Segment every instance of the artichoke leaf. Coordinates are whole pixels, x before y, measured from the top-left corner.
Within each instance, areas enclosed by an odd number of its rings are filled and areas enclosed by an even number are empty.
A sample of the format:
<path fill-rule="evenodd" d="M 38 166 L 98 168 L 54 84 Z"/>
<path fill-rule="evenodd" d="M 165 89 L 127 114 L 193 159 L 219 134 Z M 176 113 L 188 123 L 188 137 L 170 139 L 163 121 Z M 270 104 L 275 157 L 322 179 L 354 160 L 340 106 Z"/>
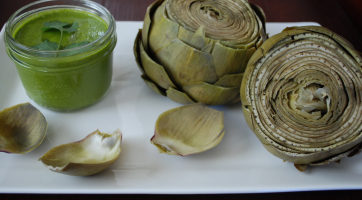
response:
<path fill-rule="evenodd" d="M 166 111 L 159 116 L 156 122 L 155 134 L 151 139 L 151 143 L 157 147 L 160 153 L 166 153 L 164 154 L 186 156 L 192 154 L 203 152 L 212 148 L 219 144 L 223 137 L 225 132 L 224 130 L 223 112 L 212 109 L 202 104 L 198 103 L 199 104 L 192 104 L 179 107 Z"/>
<path fill-rule="evenodd" d="M 260 37 L 256 44 L 255 48 L 258 49 L 266 40 L 263 39 L 263 37 Z"/>
<path fill-rule="evenodd" d="M 170 98 L 172 100 L 178 103 L 184 104 L 188 104 L 197 103 L 189 97 L 186 93 L 182 92 L 171 87 L 166 90 L 166 96 Z"/>
<path fill-rule="evenodd" d="M 320 162 L 311 163 L 310 165 L 313 166 L 324 165 L 329 164 L 333 162 L 337 162 L 339 163 L 341 159 L 348 156 L 348 158 L 350 154 L 355 151 L 359 149 L 360 147 L 360 145 L 357 146 L 343 153 L 337 155 L 331 158 L 329 158 Z"/>
<path fill-rule="evenodd" d="M 218 76 L 218 77 L 222 77 L 227 74 L 233 74 L 240 73 L 244 72 L 245 68 L 245 67 L 242 66 L 246 55 L 249 50 L 243 49 L 235 49 L 228 47 L 224 46 L 218 42 L 217 42 L 214 47 L 212 52 L 212 56 L 215 64 L 215 69 Z"/>
<path fill-rule="evenodd" d="M 233 102 L 234 100 L 239 98 L 239 88 L 237 87 L 223 87 L 215 85 L 213 85 L 203 82 L 197 82 L 195 83 L 194 83 L 182 86 L 183 91 L 191 98 L 194 99 L 198 99 L 198 101 L 203 102 L 208 105 L 214 105 L 227 104 Z"/>
<path fill-rule="evenodd" d="M 266 23 L 266 16 L 264 12 L 261 7 L 255 4 L 250 3 L 251 8 L 253 9 L 256 15 L 257 15 L 261 22 L 262 26 L 260 27 L 261 31 L 261 37 L 263 42 L 265 42 L 267 40 L 266 29 L 265 31 Z"/>
<path fill-rule="evenodd" d="M 142 29 L 139 29 L 139 31 L 134 42 L 133 53 L 134 51 L 135 59 L 136 63 L 138 67 L 142 73 L 143 74 L 145 74 L 145 72 L 142 66 L 140 55 L 139 56 L 140 52 L 139 43 L 141 43 L 141 41 L 140 37 L 142 37 Z"/>
<path fill-rule="evenodd" d="M 147 76 L 143 75 L 141 77 L 149 88 L 155 92 L 163 96 L 166 96 L 166 91 L 162 88 L 161 88 L 156 84 L 150 80 Z"/>
<path fill-rule="evenodd" d="M 191 82 L 204 81 L 210 83 L 215 83 L 218 79 L 216 74 L 214 65 L 213 60 L 211 55 L 195 49 L 189 46 L 180 40 L 176 39 L 169 44 L 155 52 L 157 58 L 156 62 L 162 65 L 165 69 L 167 73 L 177 86 L 179 86 Z"/>
<path fill-rule="evenodd" d="M 249 60 L 254 53 L 255 53 L 256 49 L 255 48 L 251 48 L 247 50 L 245 57 L 243 61 L 242 66 L 240 70 L 240 72 L 244 72 L 247 66 Z"/>
<path fill-rule="evenodd" d="M 48 124 L 45 118 L 41 112 L 36 108 L 29 103 L 23 103 L 7 108 L 0 112 L 0 152 L 12 153 L 19 154 L 23 154 L 31 151 L 40 145 L 44 139 L 46 135 Z"/>
<path fill-rule="evenodd" d="M 165 89 L 172 87 L 176 88 L 176 87 L 172 82 L 167 74 L 165 70 L 162 66 L 158 64 L 149 57 L 147 53 L 144 49 L 142 42 L 139 42 L 140 56 L 142 65 L 145 72 L 150 80 L 151 80 L 159 86 Z"/>
<path fill-rule="evenodd" d="M 225 75 L 221 78 L 214 84 L 215 86 L 230 87 L 239 87 L 243 78 L 243 73 L 239 73 L 241 74 L 229 74 Z"/>
<path fill-rule="evenodd" d="M 304 172 L 306 169 L 308 165 L 306 164 L 294 164 L 294 165 L 300 172 Z"/>
<path fill-rule="evenodd" d="M 161 48 L 167 45 L 177 38 L 179 30 L 179 24 L 176 23 L 168 19 L 166 16 L 164 7 L 165 7 L 165 3 L 164 3 L 158 7 L 153 16 L 153 18 L 148 37 L 148 43 L 151 54 Z"/>
<path fill-rule="evenodd" d="M 200 27 L 195 33 L 188 30 L 182 27 L 180 27 L 180 30 L 178 35 L 178 39 L 179 39 L 188 45 L 198 50 L 202 50 L 206 45 L 210 43 L 211 40 L 210 39 L 205 37 L 205 32 L 204 28 L 205 28 L 202 24 Z"/>
<path fill-rule="evenodd" d="M 358 63 L 359 66 L 362 66 L 362 58 L 361 54 L 357 51 L 349 41 L 339 35 L 335 33 L 330 33 L 330 31 L 317 28 L 314 26 L 306 26 L 302 28 L 296 27 L 292 28 L 295 30 L 307 30 L 312 31 L 318 33 L 318 32 L 321 33 L 325 34 L 329 36 L 334 40 L 335 40 L 343 46 L 353 59 L 349 61 Z"/>
<path fill-rule="evenodd" d="M 202 47 L 201 51 L 206 53 L 211 54 L 215 45 L 215 42 L 212 42 L 208 44 L 203 48 Z"/>
<path fill-rule="evenodd" d="M 92 175 L 100 172 L 111 166 L 120 156 L 122 144 L 122 132 L 118 129 L 112 134 L 103 133 L 97 130 L 90 134 L 82 140 L 75 142 L 61 145 L 54 147 L 51 149 L 39 159 L 46 167 L 52 171 L 68 175 L 79 176 L 83 176 Z"/>
<path fill-rule="evenodd" d="M 158 0 L 154 2 L 149 6 L 148 7 L 145 16 L 143 26 L 142 39 L 143 45 L 145 48 L 146 52 L 149 52 L 148 38 L 151 24 L 152 23 L 151 19 L 155 11 L 159 6 L 161 3 L 162 5 L 163 0 Z"/>

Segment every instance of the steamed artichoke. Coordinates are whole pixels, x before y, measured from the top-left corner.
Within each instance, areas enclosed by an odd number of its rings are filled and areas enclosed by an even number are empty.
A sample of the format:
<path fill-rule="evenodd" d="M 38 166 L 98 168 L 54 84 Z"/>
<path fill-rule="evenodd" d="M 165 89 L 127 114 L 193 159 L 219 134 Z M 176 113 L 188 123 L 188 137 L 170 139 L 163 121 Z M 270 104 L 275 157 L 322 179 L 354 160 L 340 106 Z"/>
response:
<path fill-rule="evenodd" d="M 243 111 L 248 124 L 267 150 L 276 156 L 286 161 L 292 162 L 301 172 L 309 165 L 321 165 L 340 160 L 342 157 L 355 155 L 362 149 L 362 120 L 361 116 L 362 110 L 362 58 L 349 42 L 326 28 L 312 26 L 287 28 L 283 32 L 268 39 L 255 53 L 250 60 L 243 79 L 241 89 L 241 99 L 243 106 Z"/>
<path fill-rule="evenodd" d="M 246 65 L 250 57 L 266 38 L 265 29 L 265 17 L 262 9 L 255 5 L 249 4 L 247 0 L 206 0 L 202 1 L 188 0 L 158 0 L 148 7 L 143 26 L 135 40 L 134 49 L 136 60 L 140 69 L 143 73 L 142 78 L 150 88 L 158 93 L 166 96 L 175 101 L 183 104 L 199 102 L 209 105 L 232 103 L 240 100 L 239 95 L 240 85 Z"/>

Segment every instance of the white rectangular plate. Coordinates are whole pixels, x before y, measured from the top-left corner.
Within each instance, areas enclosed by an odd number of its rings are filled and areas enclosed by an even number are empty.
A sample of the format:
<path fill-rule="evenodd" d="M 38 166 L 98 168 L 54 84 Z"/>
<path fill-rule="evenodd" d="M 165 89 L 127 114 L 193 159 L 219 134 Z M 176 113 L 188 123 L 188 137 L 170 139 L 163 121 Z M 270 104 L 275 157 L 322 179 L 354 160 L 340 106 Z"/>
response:
<path fill-rule="evenodd" d="M 165 111 L 181 105 L 155 93 L 149 89 L 140 77 L 141 73 L 136 64 L 133 53 L 133 43 L 139 28 L 142 28 L 142 22 L 117 22 L 118 43 L 114 51 L 114 72 L 111 87 L 107 95 L 98 103 L 85 109 L 70 113 L 65 113 L 50 111 L 39 106 L 29 99 L 24 90 L 18 76 L 15 66 L 6 53 L 3 39 L 4 33 L 4 28 L 0 35 L 0 110 L 24 102 L 30 102 L 42 112 L 48 121 L 49 126 L 46 138 L 40 146 L 31 152 L 23 155 L 0 153 L 0 193 L 145 193 L 178 194 L 207 193 L 245 193 L 295 191 L 344 189 L 362 189 L 362 160 L 360 156 L 342 160 L 341 164 L 333 163 L 327 166 L 311 167 L 304 173 L 297 171 L 292 163 L 284 162 L 267 152 L 246 124 L 240 104 L 229 106 L 216 106 L 212 108 L 224 111 L 225 129 L 226 133 L 220 144 L 214 148 L 203 153 L 182 157 L 159 154 L 157 148 L 148 142 L 153 135 L 155 122 L 158 116 Z M 53 172 L 47 169 L 38 159 L 50 149 L 55 146 L 80 140 L 90 133 L 98 129 L 103 132 L 111 133 L 119 127 L 123 133 L 123 144 L 121 156 L 110 168 L 96 175 L 85 177 L 74 177 Z M 303 22 L 305 23 L 267 23 L 267 31 L 270 36 L 282 31 L 285 27 L 292 26 L 315 25 L 319 24 Z"/>

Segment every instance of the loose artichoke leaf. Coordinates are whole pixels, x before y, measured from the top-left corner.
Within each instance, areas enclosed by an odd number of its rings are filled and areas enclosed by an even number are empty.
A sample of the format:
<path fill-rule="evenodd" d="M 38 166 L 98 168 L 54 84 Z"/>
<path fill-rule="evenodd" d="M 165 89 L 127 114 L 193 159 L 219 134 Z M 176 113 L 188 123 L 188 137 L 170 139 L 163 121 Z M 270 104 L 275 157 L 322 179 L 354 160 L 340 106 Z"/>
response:
<path fill-rule="evenodd" d="M 153 139 L 152 137 L 150 143 L 156 146 L 159 152 L 160 153 L 164 153 L 170 155 L 183 156 L 182 154 L 178 153 L 177 152 L 166 145 L 164 144 L 160 144 L 153 142 L 153 141 L 154 136 Z M 170 141 L 166 141 L 166 143 L 168 142 L 172 143 L 175 141 L 171 140 L 168 140 Z"/>
<path fill-rule="evenodd" d="M 23 103 L 7 108 L 0 112 L 0 152 L 12 153 L 19 154 L 23 154 L 31 151 L 40 145 L 44 139 L 46 135 L 48 124 L 45 118 L 41 112 L 36 108 L 29 103 Z"/>
<path fill-rule="evenodd" d="M 202 81 L 210 83 L 215 83 L 218 79 L 216 74 L 214 65 L 213 60 L 211 55 L 195 49 L 189 46 L 183 42 L 178 39 L 175 39 L 169 44 L 155 52 L 155 61 L 164 67 L 167 73 L 177 86 L 180 86 L 192 82 Z"/>
<path fill-rule="evenodd" d="M 165 13 L 165 3 L 164 3 L 158 7 L 156 11 L 152 17 L 152 21 L 149 33 L 148 38 L 149 51 L 152 53 L 165 46 L 172 42 L 173 40 L 177 38 L 179 30 L 179 24 L 176 23 L 168 19 Z"/>
<path fill-rule="evenodd" d="M 224 46 L 218 42 L 217 42 L 214 47 L 212 53 L 212 57 L 215 64 L 215 69 L 218 76 L 218 77 L 222 77 L 227 74 L 233 74 L 240 73 L 244 72 L 245 68 L 245 66 L 243 66 L 244 60 L 246 57 L 248 50 L 244 49 L 233 49 L 229 47 Z"/>
<path fill-rule="evenodd" d="M 239 88 L 237 87 L 224 87 L 213 85 L 203 82 L 197 82 L 195 83 L 194 83 L 182 86 L 182 90 L 191 98 L 198 102 L 202 102 L 208 105 L 217 105 L 230 103 L 234 101 L 234 99 L 237 99 L 239 95 Z"/>
<path fill-rule="evenodd" d="M 104 170 L 110 166 L 119 158 L 121 152 L 122 138 L 122 132 L 118 129 L 112 134 L 101 133 L 98 129 L 80 141 L 57 146 L 51 149 L 39 159 L 47 168 L 55 172 L 76 176 L 84 176 L 96 174 Z"/>
<path fill-rule="evenodd" d="M 139 43 L 140 55 L 142 65 L 146 75 L 148 76 L 150 80 L 155 83 L 159 86 L 165 89 L 172 87 L 176 88 L 176 87 L 172 82 L 163 67 L 152 60 L 144 49 L 143 45 L 140 41 Z"/>
<path fill-rule="evenodd" d="M 219 79 L 214 85 L 224 87 L 239 87 L 241 84 L 243 77 L 243 73 L 239 73 L 241 74 L 228 74 Z"/>
<path fill-rule="evenodd" d="M 199 104 L 192 104 L 175 108 L 162 113 L 158 118 L 156 122 L 155 134 L 151 139 L 151 143 L 157 146 L 160 153 L 164 153 L 172 155 L 179 155 L 184 156 L 209 150 L 219 144 L 223 137 L 225 132 L 223 130 L 224 126 L 223 117 L 223 112 L 212 109 L 202 104 L 198 103 Z"/>
<path fill-rule="evenodd" d="M 148 42 L 150 28 L 151 26 L 152 20 L 151 20 L 153 15 L 154 15 L 155 10 L 162 4 L 163 0 L 158 0 L 154 2 L 149 6 L 148 7 L 145 16 L 143 26 L 142 39 L 143 45 L 145 48 L 146 52 L 149 52 L 149 40 Z"/>
<path fill-rule="evenodd" d="M 196 103 L 195 101 L 191 99 L 188 95 L 183 92 L 182 92 L 171 87 L 167 89 L 166 92 L 167 97 L 174 101 L 178 103 L 185 104 L 189 104 Z"/>
<path fill-rule="evenodd" d="M 144 75 L 141 76 L 141 77 L 149 88 L 155 92 L 163 96 L 166 96 L 166 93 L 164 89 L 159 87 L 146 76 Z"/>

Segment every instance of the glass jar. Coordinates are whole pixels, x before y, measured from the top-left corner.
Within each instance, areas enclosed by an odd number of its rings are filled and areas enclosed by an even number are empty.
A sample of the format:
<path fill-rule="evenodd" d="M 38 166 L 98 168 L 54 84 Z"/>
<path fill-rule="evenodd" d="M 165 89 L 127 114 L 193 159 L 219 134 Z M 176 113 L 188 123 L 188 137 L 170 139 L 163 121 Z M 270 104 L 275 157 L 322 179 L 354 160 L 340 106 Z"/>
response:
<path fill-rule="evenodd" d="M 7 53 L 14 62 L 23 85 L 28 96 L 41 106 L 52 110 L 67 111 L 75 110 L 89 106 L 101 99 L 106 93 L 110 86 L 112 76 L 113 50 L 116 44 L 117 38 L 116 39 L 115 21 L 113 17 L 106 8 L 94 2 L 86 0 L 42 0 L 30 4 L 18 10 L 11 16 L 6 25 L 6 30 L 4 38 Z M 31 23 L 31 19 L 38 15 L 48 12 L 53 12 L 53 9 L 76 9 L 73 11 L 91 15 L 102 19 L 107 23 L 108 27 L 104 34 L 97 39 L 85 45 L 74 48 L 62 50 L 39 50 L 33 47 L 26 46 L 22 44 L 15 39 L 15 32 L 22 26 L 27 23 Z"/>

